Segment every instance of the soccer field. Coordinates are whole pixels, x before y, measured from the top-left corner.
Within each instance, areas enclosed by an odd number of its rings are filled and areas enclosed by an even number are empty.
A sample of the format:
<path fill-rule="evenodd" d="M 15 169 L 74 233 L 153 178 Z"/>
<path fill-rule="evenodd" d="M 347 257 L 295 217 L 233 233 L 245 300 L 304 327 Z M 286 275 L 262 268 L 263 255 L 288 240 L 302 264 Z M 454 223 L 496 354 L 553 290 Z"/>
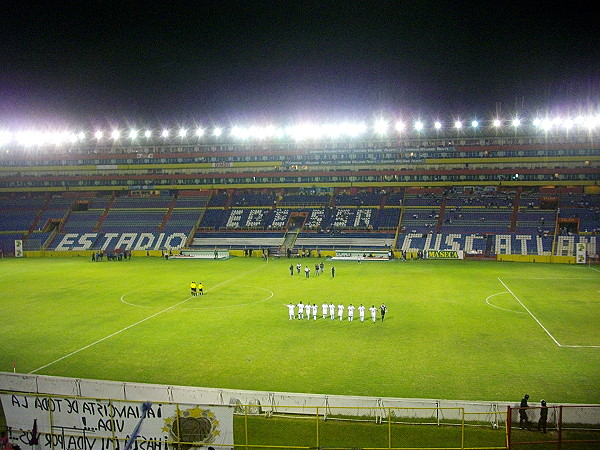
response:
<path fill-rule="evenodd" d="M 269 260 L 234 258 L 227 260 L 169 260 L 141 257 L 119 262 L 93 262 L 83 258 L 0 259 L 1 306 L 4 318 L 0 333 L 0 371 L 12 371 L 14 360 L 17 372 L 99 379 L 268 391 L 417 398 L 518 401 L 525 392 L 553 403 L 597 403 L 600 399 L 600 270 L 586 265 L 564 265 L 453 261 L 335 262 L 335 279 L 331 275 L 332 261 L 325 261 L 325 274 L 314 277 L 315 259 Z M 359 321 L 357 313 L 353 322 L 320 319 L 323 301 L 367 306 L 385 304 L 389 308 L 384 322 Z M 287 303 L 300 301 L 318 304 L 319 320 L 289 320 Z M 205 296 L 190 297 L 189 285 L 192 280 L 204 283 Z M 290 263 L 310 266 L 311 277 L 289 273 Z"/>

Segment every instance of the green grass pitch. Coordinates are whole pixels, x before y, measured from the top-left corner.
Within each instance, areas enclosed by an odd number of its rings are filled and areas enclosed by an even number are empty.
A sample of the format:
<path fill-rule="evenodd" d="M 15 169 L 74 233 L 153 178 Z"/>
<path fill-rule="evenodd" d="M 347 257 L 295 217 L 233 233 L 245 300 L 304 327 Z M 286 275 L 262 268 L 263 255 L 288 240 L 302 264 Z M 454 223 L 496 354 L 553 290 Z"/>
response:
<path fill-rule="evenodd" d="M 526 391 L 534 401 L 543 398 L 553 403 L 597 403 L 600 398 L 600 270 L 586 265 L 564 265 L 453 261 L 335 262 L 336 276 L 331 278 L 332 261 L 325 261 L 325 275 L 313 276 L 316 259 L 276 260 L 233 258 L 226 260 L 168 260 L 136 256 L 129 261 L 93 263 L 86 258 L 0 259 L 0 305 L 4 316 L 0 333 L 0 371 L 12 371 L 14 360 L 17 372 L 137 382 L 287 392 L 440 399 L 518 401 Z M 364 322 L 343 320 L 289 321 L 286 303 L 301 301 L 320 304 L 327 302 L 372 306 L 385 302 L 389 310 L 385 322 Z M 311 266 L 311 277 L 289 274 L 289 263 Z M 203 282 L 206 296 L 190 297 L 188 285 L 193 280 Z"/>

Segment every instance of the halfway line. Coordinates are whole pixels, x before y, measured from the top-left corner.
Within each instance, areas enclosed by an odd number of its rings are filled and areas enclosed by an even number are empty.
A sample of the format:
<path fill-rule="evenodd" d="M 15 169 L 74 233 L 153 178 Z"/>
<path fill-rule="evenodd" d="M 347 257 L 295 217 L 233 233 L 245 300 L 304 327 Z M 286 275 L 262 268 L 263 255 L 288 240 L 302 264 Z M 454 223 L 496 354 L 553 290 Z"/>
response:
<path fill-rule="evenodd" d="M 140 320 L 98 340 L 78 349 L 51 362 L 37 368 L 29 372 L 29 374 L 33 374 L 67 358 L 87 349 L 134 327 L 147 321 L 161 314 L 169 311 L 196 297 L 189 297 L 165 309 L 155 313 L 145 318 Z M 212 287 L 211 289 L 207 289 L 207 292 L 211 290 L 235 280 L 252 272 L 258 270 L 261 266 L 258 267 Z"/>
<path fill-rule="evenodd" d="M 498 279 L 500 282 L 517 301 L 529 314 L 540 326 L 548 335 L 554 341 L 557 346 L 561 347 L 561 345 L 554 337 L 544 326 L 535 316 L 520 300 L 504 282 L 498 277 Z"/>

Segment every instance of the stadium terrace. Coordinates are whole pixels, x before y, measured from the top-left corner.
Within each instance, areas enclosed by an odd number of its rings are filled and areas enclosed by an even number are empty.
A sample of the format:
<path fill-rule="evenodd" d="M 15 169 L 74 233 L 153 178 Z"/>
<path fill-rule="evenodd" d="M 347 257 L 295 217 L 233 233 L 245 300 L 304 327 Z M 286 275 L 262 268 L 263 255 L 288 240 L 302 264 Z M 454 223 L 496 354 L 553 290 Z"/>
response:
<path fill-rule="evenodd" d="M 158 130 L 148 129 L 66 132 L 5 132 L 0 135 L 0 203 L 3 222 L 0 237 L 4 253 L 13 253 L 15 240 L 22 240 L 27 251 L 97 251 L 130 250 L 142 252 L 222 247 L 236 252 L 259 247 L 275 254 L 317 249 L 327 251 L 354 249 L 417 254 L 428 250 L 437 255 L 460 251 L 466 256 L 493 257 L 500 255 L 575 257 L 577 244 L 583 244 L 590 259 L 598 256 L 600 156 L 596 136 L 599 115 L 578 116 L 573 118 L 542 117 L 460 121 L 403 121 L 380 117 L 368 125 L 364 122 L 333 124 L 226 128 L 197 126 Z"/>

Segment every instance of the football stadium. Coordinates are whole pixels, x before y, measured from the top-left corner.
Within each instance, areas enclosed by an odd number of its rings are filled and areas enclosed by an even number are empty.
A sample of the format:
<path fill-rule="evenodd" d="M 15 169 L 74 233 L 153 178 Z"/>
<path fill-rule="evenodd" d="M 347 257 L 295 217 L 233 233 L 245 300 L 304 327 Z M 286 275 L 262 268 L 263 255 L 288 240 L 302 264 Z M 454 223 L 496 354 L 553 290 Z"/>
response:
<path fill-rule="evenodd" d="M 570 448 L 600 448 L 600 158 L 598 113 L 562 117 L 530 114 L 472 120 L 390 117 L 346 123 L 240 124 L 191 123 L 167 127 L 111 126 L 65 130 L 0 131 L 0 303 L 5 316 L 0 334 L 0 395 L 3 410 L 2 425 L 13 445 L 23 448 L 107 450 L 115 449 L 399 448 Z"/>

